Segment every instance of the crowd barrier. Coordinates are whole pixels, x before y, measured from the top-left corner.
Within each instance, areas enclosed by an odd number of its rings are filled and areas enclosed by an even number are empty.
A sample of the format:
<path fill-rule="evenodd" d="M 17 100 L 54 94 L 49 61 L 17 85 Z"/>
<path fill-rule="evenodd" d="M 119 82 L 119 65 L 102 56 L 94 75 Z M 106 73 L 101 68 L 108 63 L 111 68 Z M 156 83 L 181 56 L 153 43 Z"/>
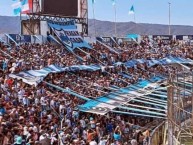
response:
<path fill-rule="evenodd" d="M 149 141 L 148 145 L 159 145 L 164 144 L 165 139 L 166 140 L 165 136 L 166 138 L 165 134 L 166 136 L 166 122 L 164 121 L 154 129 L 150 135 L 149 140 Z"/>

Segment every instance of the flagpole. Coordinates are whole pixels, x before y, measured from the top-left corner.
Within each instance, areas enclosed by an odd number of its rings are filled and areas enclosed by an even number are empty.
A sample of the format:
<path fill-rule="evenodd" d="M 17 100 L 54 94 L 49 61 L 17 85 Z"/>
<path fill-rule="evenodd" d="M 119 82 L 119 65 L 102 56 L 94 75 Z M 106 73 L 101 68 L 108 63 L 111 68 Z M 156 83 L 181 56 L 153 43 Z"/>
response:
<path fill-rule="evenodd" d="M 131 13 L 133 16 L 133 20 L 135 27 L 134 32 L 136 28 L 136 32 L 137 32 L 137 28 L 136 19 L 134 7 L 134 5 L 132 5 L 129 12 L 129 16 Z"/>
<path fill-rule="evenodd" d="M 136 19 L 135 14 L 134 12 L 134 21 L 136 24 Z"/>
<path fill-rule="evenodd" d="M 21 15 L 22 12 L 20 10 L 20 43 L 21 45 L 21 40 L 22 28 L 22 13 Z"/>
<path fill-rule="evenodd" d="M 115 29 L 114 27 L 115 31 L 115 36 L 116 38 L 117 32 L 116 19 L 116 4 L 114 4 L 114 16 L 115 14 L 114 18 L 115 16 L 114 20 L 115 18 L 114 23 L 115 23 L 114 25 Z"/>
<path fill-rule="evenodd" d="M 171 9 L 170 11 L 171 7 L 171 3 L 169 1 L 168 5 L 169 3 L 169 27 L 168 25 L 169 31 L 169 35 L 171 35 Z"/>
<path fill-rule="evenodd" d="M 92 4 L 93 14 L 94 24 L 94 28 L 95 38 L 96 36 L 96 25 L 95 16 L 95 12 L 94 1 Z"/>
<path fill-rule="evenodd" d="M 20 35 L 22 32 L 22 23 L 21 25 L 22 19 L 22 15 L 20 11 Z"/>

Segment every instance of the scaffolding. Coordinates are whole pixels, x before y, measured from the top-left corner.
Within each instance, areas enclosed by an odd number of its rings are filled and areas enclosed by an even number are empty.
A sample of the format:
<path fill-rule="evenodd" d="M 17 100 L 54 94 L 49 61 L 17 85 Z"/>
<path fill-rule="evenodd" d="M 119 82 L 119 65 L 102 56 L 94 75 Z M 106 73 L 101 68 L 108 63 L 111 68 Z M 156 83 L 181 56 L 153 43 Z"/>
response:
<path fill-rule="evenodd" d="M 192 145 L 193 143 L 193 119 L 192 115 L 193 103 L 193 72 L 189 70 L 186 70 L 175 75 L 171 75 L 168 81 L 169 86 L 168 89 L 168 115 L 167 119 L 168 125 L 168 129 L 167 133 L 168 137 L 167 142 L 168 145 Z"/>
<path fill-rule="evenodd" d="M 79 5 L 77 6 L 80 7 L 78 14 L 80 16 L 74 17 L 75 16 L 70 17 L 58 15 L 44 14 L 42 12 L 41 3 L 42 5 L 42 0 L 33 0 L 33 5 L 32 12 L 28 13 L 27 14 L 28 18 L 26 20 L 22 20 L 21 23 L 21 33 L 27 35 L 41 35 L 41 22 L 44 21 L 50 21 L 64 23 L 71 20 L 75 21 L 75 23 L 81 26 L 81 30 L 82 36 L 87 36 L 88 34 L 88 1 L 86 0 L 78 0 Z"/>

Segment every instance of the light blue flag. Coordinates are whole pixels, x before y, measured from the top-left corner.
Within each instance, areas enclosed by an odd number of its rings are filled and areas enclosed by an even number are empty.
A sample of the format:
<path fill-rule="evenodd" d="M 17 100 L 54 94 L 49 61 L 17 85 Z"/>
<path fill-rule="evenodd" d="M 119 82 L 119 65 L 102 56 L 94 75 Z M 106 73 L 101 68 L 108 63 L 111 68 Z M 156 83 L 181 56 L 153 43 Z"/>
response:
<path fill-rule="evenodd" d="M 21 8 L 17 8 L 13 10 L 14 15 L 19 15 L 21 11 Z"/>
<path fill-rule="evenodd" d="M 116 0 L 111 0 L 112 2 L 113 7 L 115 4 L 116 6 Z"/>
<path fill-rule="evenodd" d="M 22 7 L 21 2 L 16 2 L 18 3 L 14 3 L 12 6 L 14 15 L 17 15 L 21 13 Z"/>
<path fill-rule="evenodd" d="M 92 0 L 92 4 L 96 3 L 96 0 Z"/>
<path fill-rule="evenodd" d="M 21 5 L 24 5 L 28 3 L 28 0 L 22 0 L 21 3 Z"/>
<path fill-rule="evenodd" d="M 134 14 L 135 12 L 133 4 L 132 7 L 130 9 L 129 14 Z"/>

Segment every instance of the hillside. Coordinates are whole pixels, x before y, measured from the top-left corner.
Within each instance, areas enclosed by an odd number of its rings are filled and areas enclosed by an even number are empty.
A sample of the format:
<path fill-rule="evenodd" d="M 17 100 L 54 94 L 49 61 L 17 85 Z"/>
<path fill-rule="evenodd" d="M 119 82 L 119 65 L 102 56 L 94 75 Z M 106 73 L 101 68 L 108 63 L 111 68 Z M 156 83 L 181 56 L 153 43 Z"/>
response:
<path fill-rule="evenodd" d="M 5 33 L 11 34 L 9 33 L 18 34 L 20 31 L 20 18 L 18 17 L 4 16 L 0 16 L 0 34 Z"/>
<path fill-rule="evenodd" d="M 168 33 L 168 25 L 154 24 L 136 23 L 138 24 L 131 22 L 118 22 L 117 25 L 117 36 L 124 36 L 127 34 L 131 33 L 135 33 L 145 35 L 167 35 Z M 3 33 L 11 33 L 16 34 L 20 32 L 20 22 L 19 17 L 1 16 L 0 17 L 0 34 Z M 96 25 L 97 35 L 104 36 L 110 36 L 114 35 L 114 22 L 96 20 Z M 171 27 L 171 33 L 174 35 L 193 35 L 193 26 L 188 26 L 174 25 L 172 26 Z M 89 20 L 89 36 L 94 36 L 94 20 L 90 19 Z"/>
<path fill-rule="evenodd" d="M 135 33 L 143 35 L 168 35 L 168 25 L 154 24 L 137 23 L 129 22 L 118 22 L 117 25 L 117 35 L 120 36 L 124 36 L 127 34 L 131 33 Z M 96 20 L 96 26 L 97 34 L 101 35 L 105 35 L 108 36 L 112 34 L 114 35 L 114 26 L 115 26 L 113 22 L 103 21 Z M 176 25 L 172 25 L 171 28 L 171 34 L 176 35 L 193 35 L 193 26 L 186 26 Z M 94 34 L 94 20 L 89 20 L 89 34 L 92 35 Z"/>

